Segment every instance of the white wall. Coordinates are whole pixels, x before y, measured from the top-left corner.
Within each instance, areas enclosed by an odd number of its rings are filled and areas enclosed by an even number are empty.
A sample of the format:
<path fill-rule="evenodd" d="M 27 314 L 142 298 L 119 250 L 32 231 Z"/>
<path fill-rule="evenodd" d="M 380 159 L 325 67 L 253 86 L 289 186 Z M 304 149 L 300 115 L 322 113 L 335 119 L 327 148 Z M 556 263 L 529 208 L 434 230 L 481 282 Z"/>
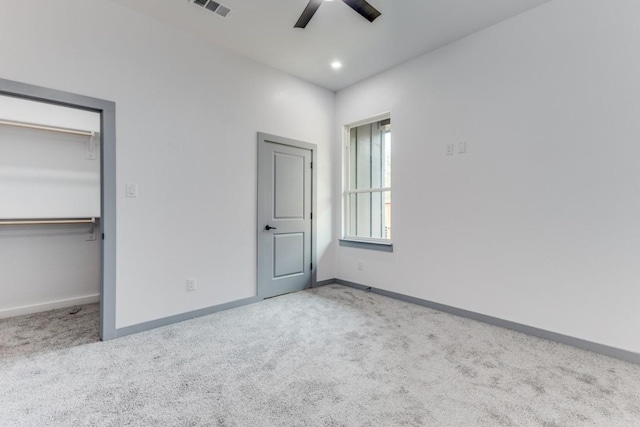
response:
<path fill-rule="evenodd" d="M 0 227 L 0 262 L 2 266 L 0 273 L 0 318 L 9 317 L 99 301 L 100 271 L 100 240 L 89 241 L 90 225 L 82 225 L 64 225 Z"/>
<path fill-rule="evenodd" d="M 91 136 L 4 125 L 0 125 L 0 219 L 31 219 L 100 217 L 100 162 L 99 135 Z M 100 114 L 0 95 L 0 120 L 47 126 L 61 127 L 89 132 L 100 132 Z M 91 146 L 93 155 L 88 159 L 88 150 Z"/>
<path fill-rule="evenodd" d="M 640 353 L 640 175 L 639 171 L 640 99 L 640 27 L 637 22 L 640 6 L 636 0 L 557 0 L 339 92 L 336 101 L 338 126 L 390 110 L 393 124 L 393 230 L 395 251 L 391 254 L 341 247 L 337 251 L 337 277 Z M 467 141 L 467 154 L 445 157 L 445 144 Z M 340 223 L 339 209 L 336 205 L 336 233 Z M 358 272 L 357 261 L 363 260 L 365 269 Z M 340 153 L 336 153 L 336 168 L 340 167 Z"/>
<path fill-rule="evenodd" d="M 100 217 L 100 160 L 98 152 L 94 159 L 86 159 L 87 137 L 40 130 L 27 129 L 3 125 L 0 129 L 0 219 L 34 219 Z M 98 301 L 100 280 L 100 240 L 88 240 L 92 230 L 90 225 L 52 225 L 0 226 L 0 318 Z M 0 96 L 0 119 L 92 131 L 100 131 L 100 114 L 14 98 Z"/>
<path fill-rule="evenodd" d="M 62 0 L 36 3 L 8 1 L 0 18 L 0 63 L 1 77 L 110 100 L 116 102 L 118 202 L 116 320 L 118 328 L 256 295 L 256 132 L 260 131 L 319 144 L 318 220 L 318 280 L 334 277 L 332 243 L 331 154 L 334 94 L 201 42 L 195 38 L 107 1 Z M 124 198 L 125 184 L 138 184 L 138 199 Z M 185 278 L 197 277 L 198 291 L 186 293 Z"/>
<path fill-rule="evenodd" d="M 100 132 L 100 115 L 94 112 L 88 111 L 24 99 L 8 96 L 0 95 L 0 119 L 5 120 L 71 129 L 98 132 Z"/>

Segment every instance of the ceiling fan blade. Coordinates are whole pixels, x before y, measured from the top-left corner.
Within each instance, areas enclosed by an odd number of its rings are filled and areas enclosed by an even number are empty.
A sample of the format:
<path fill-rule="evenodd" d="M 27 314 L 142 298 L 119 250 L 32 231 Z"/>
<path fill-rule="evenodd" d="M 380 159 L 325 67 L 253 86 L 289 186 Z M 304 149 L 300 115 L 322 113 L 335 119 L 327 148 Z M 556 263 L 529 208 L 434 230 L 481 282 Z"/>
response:
<path fill-rule="evenodd" d="M 349 6 L 370 22 L 372 22 L 382 14 L 380 12 L 372 6 L 365 0 L 343 0 L 343 2 Z"/>
<path fill-rule="evenodd" d="M 320 6 L 324 0 L 310 0 L 308 4 L 302 13 L 300 17 L 294 26 L 294 28 L 305 28 Z"/>

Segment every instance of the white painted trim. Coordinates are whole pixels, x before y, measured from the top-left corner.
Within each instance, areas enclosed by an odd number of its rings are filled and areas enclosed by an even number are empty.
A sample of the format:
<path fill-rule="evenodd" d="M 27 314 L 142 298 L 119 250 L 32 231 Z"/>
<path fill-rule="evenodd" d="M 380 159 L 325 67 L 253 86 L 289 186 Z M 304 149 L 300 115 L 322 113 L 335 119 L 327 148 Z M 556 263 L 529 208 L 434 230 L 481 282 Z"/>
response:
<path fill-rule="evenodd" d="M 371 242 L 354 240 L 346 239 L 339 239 L 339 246 L 361 249 L 373 250 L 383 252 L 393 252 L 393 244 L 385 242 Z"/>
<path fill-rule="evenodd" d="M 348 235 L 339 240 L 354 242 L 355 243 L 359 243 L 374 244 L 390 246 L 393 245 L 393 241 L 390 239 L 385 239 L 371 238 Z"/>
<path fill-rule="evenodd" d="M 36 313 L 57 309 L 65 308 L 74 306 L 94 303 L 98 303 L 100 301 L 100 297 L 99 293 L 94 295 L 91 295 L 63 300 L 61 300 L 45 303 L 31 305 L 8 309 L 0 310 L 0 319 Z"/>
<path fill-rule="evenodd" d="M 360 189 L 346 190 L 348 194 L 354 194 L 369 193 L 382 192 L 391 191 L 391 187 L 385 187 L 381 188 L 374 188 Z"/>
<path fill-rule="evenodd" d="M 371 117 L 354 122 L 344 125 L 347 130 L 351 128 L 357 127 L 368 124 L 388 119 L 392 118 L 391 117 L 391 111 L 383 113 Z"/>
<path fill-rule="evenodd" d="M 342 180 L 341 213 L 342 217 L 341 226 L 342 228 L 341 233 L 342 239 L 352 241 L 361 240 L 367 242 L 386 244 L 390 246 L 392 245 L 391 239 L 381 239 L 363 238 L 350 235 L 349 223 L 349 203 L 348 199 L 350 194 L 359 194 L 379 192 L 390 192 L 393 190 L 389 187 L 373 189 L 351 189 L 350 176 L 350 131 L 354 128 L 384 120 L 391 119 L 391 111 L 348 124 L 343 126 L 342 145 L 343 145 L 342 158 Z"/>

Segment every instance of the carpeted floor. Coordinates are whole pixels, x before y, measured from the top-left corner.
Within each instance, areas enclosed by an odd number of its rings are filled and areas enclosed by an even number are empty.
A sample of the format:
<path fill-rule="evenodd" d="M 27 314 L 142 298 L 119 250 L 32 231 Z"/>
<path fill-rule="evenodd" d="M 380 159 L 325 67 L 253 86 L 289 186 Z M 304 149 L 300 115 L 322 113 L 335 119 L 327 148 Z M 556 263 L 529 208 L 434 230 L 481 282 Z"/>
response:
<path fill-rule="evenodd" d="M 450 426 L 581 426 L 640 426 L 640 366 L 372 294 L 334 285 L 300 292 L 104 343 L 100 342 L 23 357 L 11 357 L 0 360 L 0 425 L 5 426 Z"/>
<path fill-rule="evenodd" d="M 63 349 L 99 341 L 99 304 L 95 303 L 10 318 L 0 319 L 0 359 L 8 357 L 23 356 L 60 349 Z"/>

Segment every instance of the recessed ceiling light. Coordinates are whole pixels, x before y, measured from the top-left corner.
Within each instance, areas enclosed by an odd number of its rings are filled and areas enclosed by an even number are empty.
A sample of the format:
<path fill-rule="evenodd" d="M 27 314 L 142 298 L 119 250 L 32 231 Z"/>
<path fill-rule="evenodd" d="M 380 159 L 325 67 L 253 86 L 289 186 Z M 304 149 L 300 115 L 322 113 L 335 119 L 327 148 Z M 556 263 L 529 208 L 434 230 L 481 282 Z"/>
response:
<path fill-rule="evenodd" d="M 342 63 L 339 61 L 334 61 L 331 63 L 331 67 L 335 70 L 339 70 L 338 69 L 342 68 Z"/>

